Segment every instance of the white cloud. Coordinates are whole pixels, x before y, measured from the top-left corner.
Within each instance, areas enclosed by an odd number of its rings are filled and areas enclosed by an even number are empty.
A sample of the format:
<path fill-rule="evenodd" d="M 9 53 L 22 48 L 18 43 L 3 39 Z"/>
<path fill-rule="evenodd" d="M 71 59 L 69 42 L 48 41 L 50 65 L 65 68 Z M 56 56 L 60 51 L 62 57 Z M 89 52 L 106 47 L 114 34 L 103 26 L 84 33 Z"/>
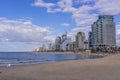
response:
<path fill-rule="evenodd" d="M 55 4 L 51 3 L 46 3 L 42 0 L 36 0 L 34 4 L 32 5 L 37 6 L 49 8 L 55 6 Z"/>
<path fill-rule="evenodd" d="M 26 19 L 28 20 L 24 19 L 12 20 L 6 18 L 0 17 L 0 51 L 33 51 L 34 49 L 39 47 L 43 44 L 47 44 L 53 42 L 55 37 L 50 35 L 52 34 L 52 30 L 47 26 L 41 26 L 43 27 L 33 24 L 31 20 L 32 19 Z"/>
<path fill-rule="evenodd" d="M 22 20 L 11 20 L 4 18 L 0 18 L 1 19 L 0 22 L 0 40 L 3 41 L 9 41 L 24 42 L 38 42 L 45 41 L 49 41 L 51 40 L 47 40 L 44 38 L 49 36 L 51 32 L 49 27 L 43 27 L 36 25 L 33 24 L 31 20 L 24 20 L 26 21 Z"/>
<path fill-rule="evenodd" d="M 96 0 L 94 8 L 99 10 L 100 13 L 106 14 L 110 14 L 115 15 L 120 13 L 119 4 L 120 6 L 120 1 L 118 0 Z"/>
<path fill-rule="evenodd" d="M 81 26 L 81 24 L 85 25 L 85 27 L 87 22 L 89 26 L 89 23 L 91 23 L 96 19 L 96 15 L 101 14 L 113 14 L 115 15 L 120 13 L 119 4 L 120 6 L 120 1 L 116 0 L 60 0 L 56 3 L 51 3 L 43 2 L 43 0 L 36 0 L 34 4 L 36 6 L 43 7 L 47 8 L 47 12 L 63 12 L 72 13 L 72 16 L 78 26 Z M 79 4 L 79 7 L 75 7 L 74 4 L 77 3 Z M 93 4 L 87 4 L 88 3 L 90 2 Z M 83 4 L 83 5 L 80 6 L 80 4 Z M 85 20 L 88 19 L 90 20 Z M 83 3 L 87 3 L 85 4 Z M 98 12 L 95 12 L 96 11 Z"/>
<path fill-rule="evenodd" d="M 41 44 L 39 43 L 34 42 L 32 45 L 30 41 L 30 43 L 25 42 L 27 43 L 19 42 L 0 42 L 0 51 L 3 52 L 14 52 L 12 51 L 17 52 L 22 51 L 20 52 L 25 51 L 32 51 L 36 48 L 40 47 Z"/>
<path fill-rule="evenodd" d="M 52 36 L 48 36 L 44 38 L 49 41 L 50 39 L 52 44 L 53 42 L 54 44 L 56 36 L 50 35 Z"/>
<path fill-rule="evenodd" d="M 54 7 L 56 5 L 52 3 L 47 3 L 42 0 L 35 0 L 34 4 L 31 4 L 34 6 L 43 7 L 47 8 L 47 12 L 53 12 L 55 11 L 52 11 L 52 7 Z"/>
<path fill-rule="evenodd" d="M 61 1 L 57 2 L 57 4 L 59 7 L 60 10 L 61 8 L 61 12 L 73 12 L 77 10 L 73 7 L 72 8 L 73 4 L 72 0 L 59 0 Z"/>
<path fill-rule="evenodd" d="M 66 27 L 71 25 L 67 23 L 63 23 L 62 25 L 61 23 L 61 26 L 65 26 Z"/>
<path fill-rule="evenodd" d="M 88 3 L 93 1 L 95 0 L 72 0 L 76 3 Z"/>
<path fill-rule="evenodd" d="M 75 21 L 77 26 L 79 27 L 77 28 L 72 29 L 70 33 L 68 34 L 72 35 L 76 33 L 76 31 L 79 31 L 83 29 L 83 28 L 90 29 L 91 24 L 95 21 L 96 21 L 98 15 L 101 14 L 116 15 L 120 14 L 120 8 L 119 10 L 120 1 L 118 0 L 59 0 L 59 1 L 55 3 L 51 3 L 54 4 L 54 8 L 53 6 L 50 7 L 50 11 L 48 12 L 55 12 L 53 13 L 58 12 L 67 13 L 71 13 L 72 15 L 73 20 Z M 117 37 L 119 37 L 120 35 L 118 33 L 120 32 L 118 29 L 117 32 Z M 117 42 L 119 41 L 118 39 L 120 38 L 117 38 Z M 77 7 L 75 6 L 76 4 L 77 6 Z"/>

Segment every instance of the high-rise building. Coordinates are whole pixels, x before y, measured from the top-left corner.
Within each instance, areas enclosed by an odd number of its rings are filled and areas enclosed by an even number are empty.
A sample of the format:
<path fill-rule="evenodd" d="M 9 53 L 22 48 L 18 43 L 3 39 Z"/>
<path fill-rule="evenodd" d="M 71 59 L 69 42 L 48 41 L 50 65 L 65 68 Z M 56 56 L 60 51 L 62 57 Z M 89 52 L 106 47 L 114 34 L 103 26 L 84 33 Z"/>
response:
<path fill-rule="evenodd" d="M 84 49 L 84 45 L 85 37 L 85 33 L 83 32 L 78 32 L 76 36 L 76 41 L 77 49 Z"/>
<path fill-rule="evenodd" d="M 55 50 L 59 51 L 60 49 L 61 51 L 61 37 L 58 36 L 55 41 Z"/>
<path fill-rule="evenodd" d="M 61 42 L 63 43 L 67 38 L 67 34 L 63 34 L 61 38 L 62 38 Z"/>
<path fill-rule="evenodd" d="M 112 15 L 100 15 L 98 18 L 98 20 L 92 24 L 92 44 L 94 48 L 96 48 L 100 46 L 116 46 L 116 31 L 114 19 Z"/>
<path fill-rule="evenodd" d="M 48 44 L 48 50 L 52 50 L 52 44 L 50 44 L 52 43 Z"/>
<path fill-rule="evenodd" d="M 71 38 L 69 38 L 68 39 L 67 34 L 63 34 L 61 37 L 59 36 L 56 38 L 55 43 L 55 50 L 59 51 L 64 50 L 62 51 L 66 51 L 69 43 L 71 42 Z"/>
<path fill-rule="evenodd" d="M 63 40 L 65 41 L 61 43 L 61 50 L 66 51 L 70 42 L 71 42 L 71 38 L 68 38 L 67 36 L 66 40 Z"/>
<path fill-rule="evenodd" d="M 61 50 L 66 51 L 68 47 L 68 44 L 71 42 L 71 38 L 68 37 L 67 34 L 63 34 L 61 37 Z"/>
<path fill-rule="evenodd" d="M 92 37 L 92 32 L 89 32 L 88 37 L 89 48 L 92 48 L 93 47 L 92 42 L 93 38 Z"/>
<path fill-rule="evenodd" d="M 44 44 L 43 43 L 40 49 L 42 51 L 46 51 L 46 45 Z"/>

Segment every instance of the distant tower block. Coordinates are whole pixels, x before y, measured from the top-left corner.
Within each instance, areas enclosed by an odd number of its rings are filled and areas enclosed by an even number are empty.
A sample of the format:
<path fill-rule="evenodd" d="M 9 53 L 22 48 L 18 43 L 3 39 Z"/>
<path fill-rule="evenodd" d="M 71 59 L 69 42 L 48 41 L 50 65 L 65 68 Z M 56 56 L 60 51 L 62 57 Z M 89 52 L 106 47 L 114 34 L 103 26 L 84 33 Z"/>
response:
<path fill-rule="evenodd" d="M 76 44 L 78 49 L 84 49 L 84 45 L 85 37 L 85 33 L 83 32 L 78 32 L 76 36 Z"/>

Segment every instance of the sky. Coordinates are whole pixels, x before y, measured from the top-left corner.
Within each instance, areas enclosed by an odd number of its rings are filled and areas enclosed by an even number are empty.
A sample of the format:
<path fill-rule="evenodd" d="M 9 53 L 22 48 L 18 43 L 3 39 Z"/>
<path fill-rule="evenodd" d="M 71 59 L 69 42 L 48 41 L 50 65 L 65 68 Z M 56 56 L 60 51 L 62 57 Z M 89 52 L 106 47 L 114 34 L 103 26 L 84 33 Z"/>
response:
<path fill-rule="evenodd" d="M 61 35 L 67 32 L 68 36 L 72 38 L 74 41 L 74 38 L 77 32 L 81 31 L 86 33 L 86 37 L 89 31 L 91 31 L 91 24 L 95 21 L 97 20 L 98 15 L 114 15 L 114 21 L 116 24 L 116 33 L 117 45 L 120 46 L 120 10 L 119 6 L 120 4 L 120 0 L 0 0 L 0 52 L 4 52 L 21 51 L 32 51 L 36 48 L 40 47 L 43 43 L 44 44 L 54 43 L 55 37 Z"/>

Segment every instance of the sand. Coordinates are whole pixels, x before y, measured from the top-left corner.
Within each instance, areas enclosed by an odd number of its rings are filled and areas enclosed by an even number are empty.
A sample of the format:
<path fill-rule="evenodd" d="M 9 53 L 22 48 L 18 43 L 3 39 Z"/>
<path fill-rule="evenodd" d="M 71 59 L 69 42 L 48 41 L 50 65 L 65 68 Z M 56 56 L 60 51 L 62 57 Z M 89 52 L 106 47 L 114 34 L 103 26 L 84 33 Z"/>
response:
<path fill-rule="evenodd" d="M 95 59 L 77 60 L 68 61 L 52 63 L 42 64 L 29 65 L 19 66 L 4 67 L 0 67 L 0 80 L 120 80 L 120 56 L 119 54 L 117 55 L 111 55 L 104 58 Z"/>

